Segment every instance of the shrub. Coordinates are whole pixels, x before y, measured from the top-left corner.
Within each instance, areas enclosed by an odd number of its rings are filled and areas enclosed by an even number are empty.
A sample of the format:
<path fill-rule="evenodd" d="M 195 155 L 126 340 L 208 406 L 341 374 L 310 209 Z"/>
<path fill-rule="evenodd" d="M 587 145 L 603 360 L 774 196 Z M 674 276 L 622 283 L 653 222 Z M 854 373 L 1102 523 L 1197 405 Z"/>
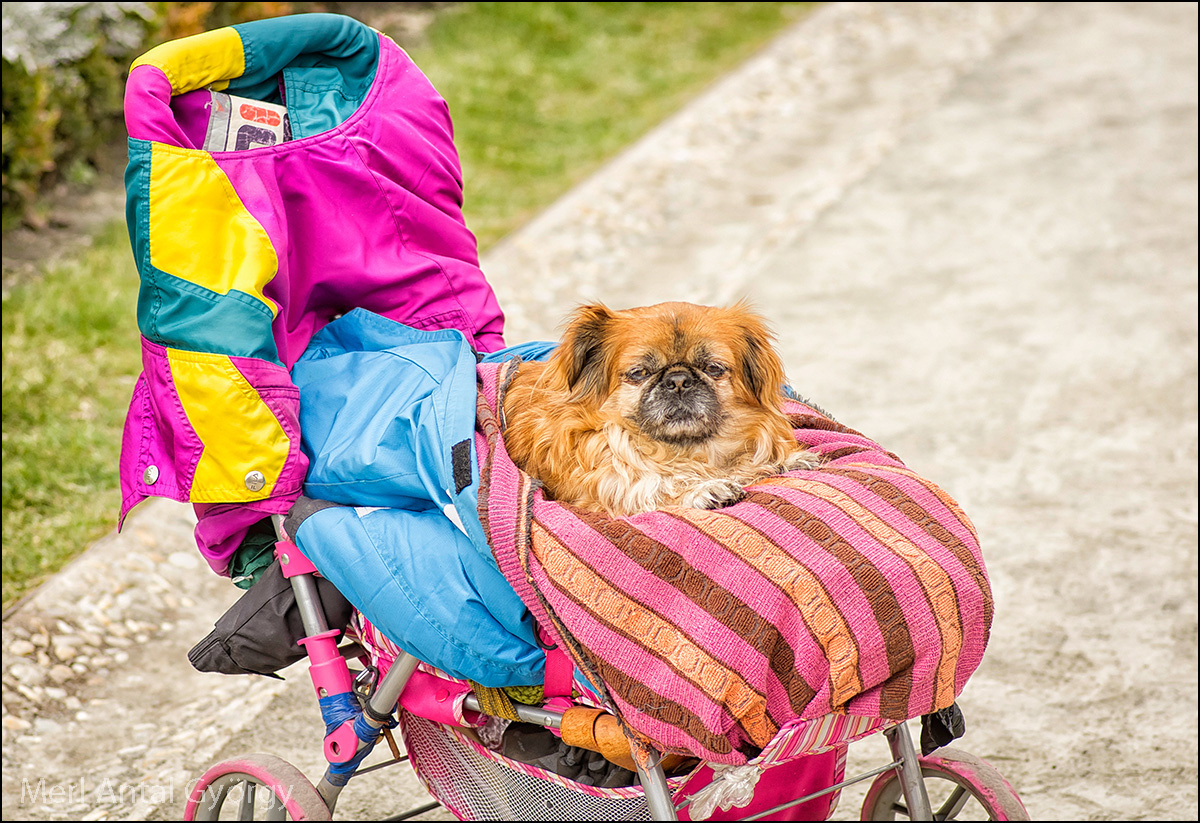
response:
<path fill-rule="evenodd" d="M 315 3 L 252 2 L 223 3 L 205 2 L 166 3 L 28 2 L 3 4 L 3 217 L 5 230 L 21 219 L 35 226 L 41 222 L 36 209 L 38 194 L 64 177 L 88 178 L 102 147 L 124 139 L 122 108 L 124 85 L 130 62 L 156 43 L 239 22 L 312 9 Z"/>

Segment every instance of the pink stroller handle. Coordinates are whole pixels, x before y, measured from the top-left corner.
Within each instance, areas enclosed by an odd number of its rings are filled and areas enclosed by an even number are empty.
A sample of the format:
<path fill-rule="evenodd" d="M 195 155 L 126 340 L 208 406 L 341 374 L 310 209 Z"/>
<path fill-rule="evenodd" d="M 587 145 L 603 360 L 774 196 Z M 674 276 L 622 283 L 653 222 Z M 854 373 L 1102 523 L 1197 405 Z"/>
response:
<path fill-rule="evenodd" d="M 319 699 L 330 695 L 345 694 L 352 692 L 352 681 L 348 667 L 337 646 L 338 630 L 333 629 L 305 638 L 298 641 L 306 650 L 310 659 L 310 676 Z M 329 763 L 343 763 L 354 757 L 359 747 L 359 738 L 355 732 L 353 720 L 347 720 L 324 738 L 324 754 Z"/>
<path fill-rule="evenodd" d="M 337 646 L 337 638 L 341 631 L 334 629 L 316 635 L 300 639 L 298 643 L 304 646 L 311 662 L 310 669 L 310 676 L 319 698 L 335 694 L 349 693 L 352 689 L 352 681 L 348 667 Z"/>

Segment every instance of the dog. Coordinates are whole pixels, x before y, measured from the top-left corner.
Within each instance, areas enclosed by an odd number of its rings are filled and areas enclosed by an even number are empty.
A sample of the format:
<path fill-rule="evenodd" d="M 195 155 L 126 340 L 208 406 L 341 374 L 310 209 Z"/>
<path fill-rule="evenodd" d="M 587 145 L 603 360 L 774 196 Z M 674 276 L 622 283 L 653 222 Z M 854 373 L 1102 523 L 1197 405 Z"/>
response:
<path fill-rule="evenodd" d="M 507 386 L 502 402 L 504 443 L 515 464 L 541 482 L 550 499 L 617 517 L 673 506 L 707 509 L 727 506 L 743 498 L 744 486 L 771 474 L 819 465 L 819 457 L 798 444 L 782 408 L 785 373 L 766 322 L 744 303 L 720 308 L 675 302 L 617 311 L 600 304 L 582 306 L 569 318 L 561 344 L 545 362 L 522 361 Z"/>

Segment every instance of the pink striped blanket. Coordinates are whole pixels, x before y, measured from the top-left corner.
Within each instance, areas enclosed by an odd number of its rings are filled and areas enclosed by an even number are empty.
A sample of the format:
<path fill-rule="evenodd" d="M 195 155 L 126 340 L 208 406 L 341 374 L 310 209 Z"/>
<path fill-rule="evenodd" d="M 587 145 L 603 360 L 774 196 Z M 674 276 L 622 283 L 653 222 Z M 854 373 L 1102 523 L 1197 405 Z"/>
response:
<path fill-rule="evenodd" d="M 825 457 L 821 467 L 770 477 L 748 489 L 744 501 L 716 511 L 673 508 L 615 519 L 545 499 L 536 482 L 514 465 L 505 450 L 495 409 L 508 364 L 481 365 L 476 442 L 481 465 L 479 513 L 499 568 L 534 615 L 603 694 L 630 731 L 663 750 L 692 754 L 717 763 L 740 764 L 763 748 L 787 722 L 835 713 L 902 720 L 950 706 L 982 659 L 990 630 L 993 602 L 974 527 L 952 498 L 871 440 L 797 401 L 787 407 L 797 439 Z"/>

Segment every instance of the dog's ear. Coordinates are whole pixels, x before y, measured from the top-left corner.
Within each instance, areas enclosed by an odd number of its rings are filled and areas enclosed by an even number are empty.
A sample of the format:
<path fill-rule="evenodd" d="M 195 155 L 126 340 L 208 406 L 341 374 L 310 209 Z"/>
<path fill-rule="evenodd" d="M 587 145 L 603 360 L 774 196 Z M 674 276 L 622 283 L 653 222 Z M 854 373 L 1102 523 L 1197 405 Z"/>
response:
<path fill-rule="evenodd" d="M 742 334 L 742 376 L 748 389 L 762 406 L 775 408 L 779 406 L 786 377 L 783 365 L 773 345 L 773 335 L 762 318 L 744 303 L 739 303 L 731 309 Z"/>
<path fill-rule="evenodd" d="M 571 391 L 573 400 L 581 400 L 589 397 L 595 400 L 603 399 L 608 389 L 606 340 L 615 317 L 609 309 L 601 304 L 580 306 L 571 317 L 562 341 L 551 360 L 561 390 Z"/>

